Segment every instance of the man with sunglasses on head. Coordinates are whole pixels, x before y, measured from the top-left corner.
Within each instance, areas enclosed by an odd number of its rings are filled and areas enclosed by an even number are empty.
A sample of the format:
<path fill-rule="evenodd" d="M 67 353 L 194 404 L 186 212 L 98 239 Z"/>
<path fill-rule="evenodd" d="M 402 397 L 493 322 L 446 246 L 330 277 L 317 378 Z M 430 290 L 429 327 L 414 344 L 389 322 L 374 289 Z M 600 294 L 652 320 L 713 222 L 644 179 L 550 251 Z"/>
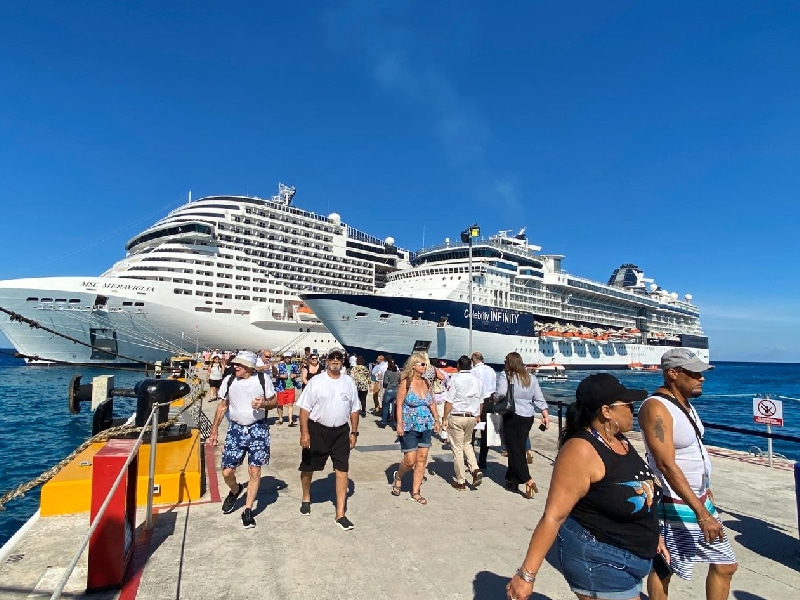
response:
<path fill-rule="evenodd" d="M 663 498 L 659 514 L 663 536 L 670 558 L 669 565 L 657 556 L 647 582 L 648 594 L 651 600 L 667 599 L 670 579 L 673 572 L 686 581 L 691 579 L 694 563 L 709 563 L 709 569 L 706 581 L 706 596 L 708 600 L 728 599 L 732 576 L 739 567 L 714 505 L 710 484 L 711 463 L 702 440 L 704 427 L 690 400 L 701 396 L 705 372 L 715 368 L 701 360 L 687 348 L 674 348 L 664 353 L 661 360 L 664 382 L 643 404 L 639 412 L 638 421 L 643 434 L 649 465 L 662 484 Z"/>
<path fill-rule="evenodd" d="M 302 492 L 300 514 L 306 516 L 311 515 L 311 501 L 310 490 L 313 472 L 323 470 L 329 456 L 332 460 L 335 475 L 335 487 L 336 505 L 335 524 L 344 530 L 353 530 L 353 523 L 345 516 L 348 485 L 349 459 L 351 449 L 357 445 L 360 404 L 355 381 L 343 372 L 345 355 L 343 350 L 335 348 L 327 352 L 326 370 L 310 379 L 298 402 L 300 413 L 300 443 L 302 450 L 300 467 Z"/>

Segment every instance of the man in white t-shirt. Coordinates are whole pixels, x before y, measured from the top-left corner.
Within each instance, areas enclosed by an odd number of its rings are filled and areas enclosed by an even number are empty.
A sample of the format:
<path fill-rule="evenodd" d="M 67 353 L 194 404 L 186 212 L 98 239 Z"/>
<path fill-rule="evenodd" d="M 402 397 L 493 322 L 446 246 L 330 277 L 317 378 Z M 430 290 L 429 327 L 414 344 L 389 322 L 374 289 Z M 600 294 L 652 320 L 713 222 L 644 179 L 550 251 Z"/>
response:
<path fill-rule="evenodd" d="M 245 506 L 242 516 L 244 528 L 253 528 L 256 524 L 252 512 L 261 477 L 261 466 L 269 464 L 270 454 L 269 428 L 266 422 L 266 411 L 276 406 L 276 396 L 271 380 L 256 372 L 256 357 L 252 352 L 243 351 L 231 360 L 235 370 L 234 375 L 225 378 L 219 391 L 220 402 L 213 420 L 209 441 L 213 446 L 217 443 L 219 426 L 227 411 L 229 415 L 229 424 L 221 459 L 223 477 L 230 490 L 222 505 L 222 511 L 226 514 L 233 512 L 237 500 L 245 487 L 236 480 L 236 470 L 243 462 L 247 453 L 249 476 Z"/>
<path fill-rule="evenodd" d="M 371 378 L 373 382 L 376 382 L 372 396 L 374 405 L 373 414 L 380 414 L 381 410 L 382 400 L 384 390 L 383 385 L 383 376 L 386 372 L 388 368 L 388 363 L 383 354 L 379 354 L 376 359 L 376 362 L 372 368 L 371 373 Z"/>
<path fill-rule="evenodd" d="M 335 523 L 343 530 L 353 530 L 353 523 L 345 516 L 350 452 L 357 443 L 360 406 L 356 385 L 351 377 L 343 373 L 344 352 L 336 347 L 327 353 L 326 371 L 311 378 L 297 403 L 300 410 L 300 443 L 302 451 L 300 468 L 302 492 L 300 513 L 306 516 L 311 515 L 311 501 L 310 490 L 313 472 L 323 470 L 329 456 L 332 460 L 335 476 L 336 512 Z"/>

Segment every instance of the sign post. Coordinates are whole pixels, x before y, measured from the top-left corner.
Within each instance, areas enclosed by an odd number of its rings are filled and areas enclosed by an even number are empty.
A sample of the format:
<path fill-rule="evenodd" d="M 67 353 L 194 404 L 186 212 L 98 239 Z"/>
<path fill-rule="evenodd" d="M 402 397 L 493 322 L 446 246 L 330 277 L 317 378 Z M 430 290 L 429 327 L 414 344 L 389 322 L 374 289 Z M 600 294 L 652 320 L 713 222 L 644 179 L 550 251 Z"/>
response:
<path fill-rule="evenodd" d="M 755 423 L 767 424 L 767 433 L 771 434 L 771 425 L 784 426 L 782 401 L 778 400 L 774 400 L 768 397 L 753 397 L 753 417 Z M 769 434 L 768 441 L 768 465 L 771 469 L 773 465 L 773 457 L 772 438 Z"/>

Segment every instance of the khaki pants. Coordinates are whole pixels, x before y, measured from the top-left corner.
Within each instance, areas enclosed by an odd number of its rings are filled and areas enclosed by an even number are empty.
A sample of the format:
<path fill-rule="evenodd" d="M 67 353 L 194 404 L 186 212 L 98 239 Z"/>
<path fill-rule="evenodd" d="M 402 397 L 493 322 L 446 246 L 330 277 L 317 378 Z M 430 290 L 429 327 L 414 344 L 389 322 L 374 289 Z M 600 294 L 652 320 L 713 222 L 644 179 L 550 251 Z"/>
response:
<path fill-rule="evenodd" d="M 467 417 L 450 415 L 448 418 L 448 425 L 447 430 L 449 443 L 450 443 L 454 458 L 455 479 L 457 483 L 465 483 L 465 458 L 467 471 L 471 473 L 478 468 L 477 461 L 472 444 L 472 433 L 476 423 L 476 418 L 473 416 Z"/>

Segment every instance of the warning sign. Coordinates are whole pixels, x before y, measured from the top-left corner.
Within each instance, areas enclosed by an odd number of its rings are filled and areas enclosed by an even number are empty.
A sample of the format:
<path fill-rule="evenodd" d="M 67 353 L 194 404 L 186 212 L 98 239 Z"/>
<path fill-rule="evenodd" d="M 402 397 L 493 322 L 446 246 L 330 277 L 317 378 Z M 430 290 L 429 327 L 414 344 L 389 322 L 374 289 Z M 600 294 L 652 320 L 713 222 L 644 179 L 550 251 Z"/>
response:
<path fill-rule="evenodd" d="M 765 398 L 753 398 L 753 412 L 754 422 L 764 424 L 782 426 L 784 425 L 783 414 L 782 401 Z"/>

